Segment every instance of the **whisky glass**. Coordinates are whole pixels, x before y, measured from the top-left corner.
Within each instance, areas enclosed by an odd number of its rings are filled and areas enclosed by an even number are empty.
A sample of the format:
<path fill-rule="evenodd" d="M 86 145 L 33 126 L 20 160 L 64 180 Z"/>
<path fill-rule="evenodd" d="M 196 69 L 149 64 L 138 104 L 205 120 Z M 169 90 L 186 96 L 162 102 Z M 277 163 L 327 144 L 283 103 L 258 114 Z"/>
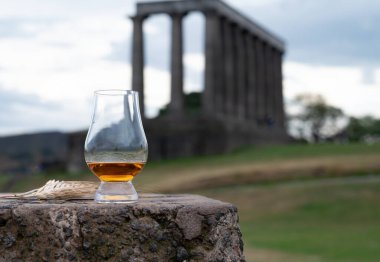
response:
<path fill-rule="evenodd" d="M 95 201 L 99 203 L 125 203 L 137 201 L 138 195 L 132 183 L 133 178 L 141 171 L 146 162 L 148 154 L 148 146 L 140 115 L 138 93 L 134 91 L 124 90 L 99 90 L 95 92 L 94 110 L 92 117 L 92 121 L 88 131 L 85 143 L 85 159 L 88 166 L 92 173 L 100 179 L 101 183 L 95 195 Z"/>

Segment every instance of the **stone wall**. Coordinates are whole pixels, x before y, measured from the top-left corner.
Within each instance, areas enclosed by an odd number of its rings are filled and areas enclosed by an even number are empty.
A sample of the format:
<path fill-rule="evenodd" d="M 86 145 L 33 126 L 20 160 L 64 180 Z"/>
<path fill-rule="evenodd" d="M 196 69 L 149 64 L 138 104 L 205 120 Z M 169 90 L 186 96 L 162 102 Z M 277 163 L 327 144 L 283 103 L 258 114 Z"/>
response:
<path fill-rule="evenodd" d="M 259 128 L 254 124 L 247 123 L 243 123 L 235 119 L 224 117 L 220 118 L 216 117 L 189 116 L 186 118 L 178 118 L 164 117 L 153 119 L 146 119 L 144 122 L 144 128 L 148 139 L 149 155 L 149 160 L 164 159 L 171 159 L 180 157 L 184 157 L 205 155 L 226 153 L 241 147 L 250 145 L 287 143 L 289 139 L 284 129 L 280 129 L 268 126 Z"/>

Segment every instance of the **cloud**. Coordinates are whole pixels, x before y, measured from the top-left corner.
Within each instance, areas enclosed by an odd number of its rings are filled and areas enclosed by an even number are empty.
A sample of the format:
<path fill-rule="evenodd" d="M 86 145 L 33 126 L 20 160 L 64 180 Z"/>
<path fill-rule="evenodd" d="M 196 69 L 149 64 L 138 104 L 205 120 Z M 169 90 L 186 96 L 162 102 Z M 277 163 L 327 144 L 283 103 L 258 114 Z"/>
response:
<path fill-rule="evenodd" d="M 375 81 L 372 85 L 363 83 L 360 68 L 347 67 L 319 66 L 301 63 L 287 62 L 284 67 L 284 94 L 288 102 L 298 94 L 303 93 L 308 93 L 321 94 L 326 97 L 329 103 L 341 108 L 349 115 L 359 116 L 368 115 L 374 115 L 380 118 L 380 109 L 377 105 L 380 97 L 380 69 L 376 73 Z"/>
<path fill-rule="evenodd" d="M 50 129 L 71 130 L 87 127 L 91 116 L 93 90 L 100 89 L 130 88 L 131 82 L 130 54 L 131 50 L 132 22 L 125 16 L 133 14 L 134 1 L 72 0 L 12 0 L 4 4 L 0 10 L 0 83 L 2 87 L 0 94 L 8 110 L 1 117 L 0 134 L 25 131 Z M 377 109 L 379 78 L 378 64 L 379 58 L 378 42 L 379 30 L 375 23 L 378 19 L 380 4 L 370 0 L 356 1 L 344 1 L 254 0 L 230 1 L 231 5 L 252 17 L 287 40 L 288 48 L 285 66 L 285 94 L 287 99 L 300 92 L 322 93 L 334 104 L 353 114 L 379 113 Z M 146 110 L 150 116 L 156 115 L 158 109 L 170 100 L 170 44 L 171 24 L 168 15 L 149 18 L 144 26 L 146 63 L 145 75 L 146 97 Z M 190 13 L 184 20 L 184 37 L 185 92 L 200 91 L 203 85 L 204 58 L 202 54 L 204 47 L 204 16 L 198 13 Z M 364 83 L 360 67 L 365 69 Z"/>
<path fill-rule="evenodd" d="M 125 39 L 120 42 L 115 42 L 111 43 L 111 51 L 103 58 L 112 61 L 128 63 L 126 62 L 131 61 L 131 42 L 129 37 L 125 37 L 127 38 Z"/>
<path fill-rule="evenodd" d="M 38 96 L 34 94 L 19 92 L 0 88 L 0 112 L 1 110 L 0 119 L 0 134 L 5 133 L 12 132 L 12 133 L 24 131 L 26 126 L 30 129 L 38 129 L 44 124 L 42 120 L 45 119 L 46 113 L 44 112 L 50 112 L 51 115 L 56 114 L 61 110 L 61 105 L 45 101 L 44 101 Z"/>
<path fill-rule="evenodd" d="M 97 89 L 125 89 L 130 88 L 130 68 L 126 62 L 110 61 L 104 58 L 112 52 L 112 43 L 119 42 L 129 34 L 130 26 L 124 16 L 97 14 L 88 14 L 77 17 L 57 19 L 53 21 L 48 17 L 40 18 L 42 22 L 34 23 L 33 17 L 30 24 L 27 18 L 9 18 L 9 25 L 15 22 L 14 26 L 32 34 L 4 35 L 0 42 L 0 66 L 1 70 L 0 79 L 2 87 L 0 95 L 3 110 L 0 121 L 0 134 L 15 133 L 54 129 L 65 130 L 72 130 L 86 128 L 91 116 L 93 91 Z"/>
<path fill-rule="evenodd" d="M 0 108 L 2 115 L 6 115 L 8 111 L 11 112 L 18 109 L 22 107 L 29 107 L 42 108 L 48 110 L 55 110 L 59 109 L 59 105 L 52 103 L 42 101 L 40 97 L 34 94 L 23 93 L 16 91 L 6 90 L 0 87 Z"/>
<path fill-rule="evenodd" d="M 43 19 L 22 19 L 10 18 L 6 19 L 2 18 L 0 20 L 0 39 L 5 38 L 26 38 L 35 36 L 36 33 L 44 27 L 50 22 Z M 49 21 L 54 23 L 54 20 Z"/>
<path fill-rule="evenodd" d="M 358 1 L 352 0 L 338 0 L 334 1 L 324 0 L 315 1 L 295 0 L 286 0 L 270 1 L 266 4 L 256 5 L 254 1 L 243 0 L 230 2 L 244 13 L 257 20 L 266 27 L 285 39 L 287 43 L 288 59 L 294 61 L 324 65 L 343 65 L 362 66 L 369 65 L 378 67 L 380 64 L 380 49 L 375 47 L 380 46 L 380 27 L 377 25 L 380 18 L 380 2 L 369 0 Z"/>
<path fill-rule="evenodd" d="M 184 65 L 190 69 L 194 71 L 201 72 L 204 70 L 205 64 L 204 56 L 203 54 L 191 53 L 189 54 L 185 54 L 184 57 Z"/>
<path fill-rule="evenodd" d="M 147 66 L 167 71 L 170 70 L 170 66 L 171 28 L 170 17 L 167 15 L 157 15 L 148 18 L 144 23 L 144 36 L 145 44 L 144 42 L 145 54 L 145 62 Z"/>
<path fill-rule="evenodd" d="M 196 92 L 201 92 L 204 88 L 204 55 L 202 54 L 193 53 L 189 53 L 184 55 L 185 78 L 184 91 L 185 93 Z"/>
<path fill-rule="evenodd" d="M 12 0 L 2 4 L 0 11 L 0 17 L 9 18 L 23 18 L 28 19 L 37 17 L 50 18 L 68 18 L 72 19 L 92 15 L 96 15 L 109 14 L 125 16 L 134 12 L 135 1 L 113 0 L 111 5 L 110 2 L 102 0 L 83 0 L 79 1 L 75 0 L 67 0 L 63 1 L 59 0 Z"/>

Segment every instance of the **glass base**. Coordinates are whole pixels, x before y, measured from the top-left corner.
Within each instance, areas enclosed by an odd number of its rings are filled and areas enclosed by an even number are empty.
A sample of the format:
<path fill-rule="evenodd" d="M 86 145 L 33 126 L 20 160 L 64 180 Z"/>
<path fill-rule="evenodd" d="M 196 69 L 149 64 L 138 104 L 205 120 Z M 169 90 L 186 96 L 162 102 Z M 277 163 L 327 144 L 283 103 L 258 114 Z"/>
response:
<path fill-rule="evenodd" d="M 131 181 L 127 182 L 101 182 L 101 183 L 95 195 L 95 201 L 98 203 L 132 203 L 138 201 L 138 195 Z"/>

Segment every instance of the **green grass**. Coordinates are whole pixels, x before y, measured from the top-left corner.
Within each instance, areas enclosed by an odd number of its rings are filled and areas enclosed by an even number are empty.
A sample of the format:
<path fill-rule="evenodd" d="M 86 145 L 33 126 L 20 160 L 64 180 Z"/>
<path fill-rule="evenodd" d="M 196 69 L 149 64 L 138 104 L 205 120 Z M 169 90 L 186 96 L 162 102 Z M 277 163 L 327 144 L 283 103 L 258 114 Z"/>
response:
<path fill-rule="evenodd" d="M 2 174 L 0 174 L 0 188 L 4 187 L 2 186 L 6 184 L 10 177 L 10 176 Z"/>
<path fill-rule="evenodd" d="M 380 177 L 364 177 L 330 179 L 299 182 L 290 182 L 274 185 L 252 185 L 202 191 L 200 193 L 216 198 L 235 203 L 239 207 L 240 221 L 246 249 L 259 249 L 279 251 L 289 254 L 311 256 L 319 261 L 364 262 L 371 262 L 380 261 Z M 250 257 L 250 262 L 255 257 Z"/>
<path fill-rule="evenodd" d="M 352 143 L 348 144 L 305 144 L 283 145 L 273 146 L 251 147 L 242 148 L 231 153 L 220 155 L 202 156 L 176 159 L 172 160 L 156 161 L 147 164 L 147 168 L 155 168 L 165 166 L 165 167 L 174 166 L 186 166 L 194 164 L 200 164 L 214 165 L 227 164 L 239 162 L 258 162 L 282 159 L 307 158 L 312 157 L 321 157 L 343 155 L 366 154 L 373 154 L 380 153 L 380 143 L 371 145 L 356 143 Z"/>

